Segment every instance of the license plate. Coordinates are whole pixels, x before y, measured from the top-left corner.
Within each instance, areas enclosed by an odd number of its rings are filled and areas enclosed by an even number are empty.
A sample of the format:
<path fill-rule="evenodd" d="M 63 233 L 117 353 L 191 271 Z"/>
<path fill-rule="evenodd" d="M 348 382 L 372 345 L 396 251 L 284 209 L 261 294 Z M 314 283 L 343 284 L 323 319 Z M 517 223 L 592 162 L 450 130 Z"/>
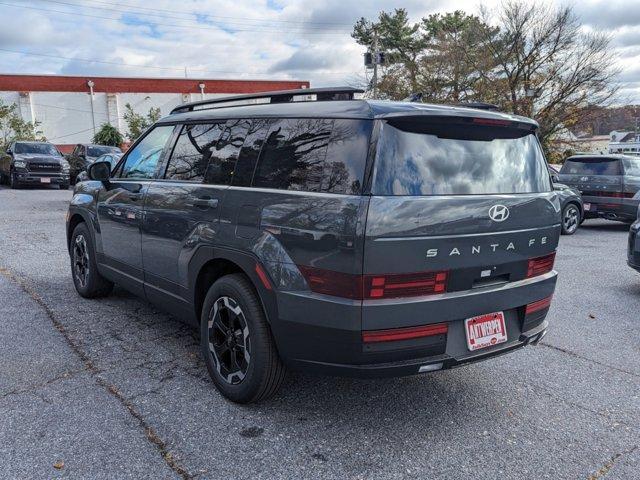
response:
<path fill-rule="evenodd" d="M 41 183 L 51 183 L 51 179 L 48 177 L 41 177 L 40 180 Z"/>
<path fill-rule="evenodd" d="M 591 209 L 591 204 L 589 203 L 585 203 L 584 202 L 583 207 L 585 211 L 590 211 Z"/>
<path fill-rule="evenodd" d="M 507 336 L 504 316 L 503 312 L 496 312 L 465 319 L 465 329 L 468 348 L 472 351 L 503 343 L 507 341 Z"/>

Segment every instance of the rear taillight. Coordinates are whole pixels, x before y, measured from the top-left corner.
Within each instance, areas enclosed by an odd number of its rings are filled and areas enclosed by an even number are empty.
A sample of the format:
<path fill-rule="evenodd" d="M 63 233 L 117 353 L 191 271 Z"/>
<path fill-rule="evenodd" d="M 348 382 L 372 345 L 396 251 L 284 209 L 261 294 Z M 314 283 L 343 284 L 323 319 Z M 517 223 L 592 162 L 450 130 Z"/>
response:
<path fill-rule="evenodd" d="M 426 295 L 446 292 L 446 284 L 448 275 L 446 271 L 438 272 L 424 272 L 405 274 L 369 275 L 365 275 L 363 284 L 364 288 L 364 299 L 394 298 Z"/>
<path fill-rule="evenodd" d="M 305 278 L 310 288 L 313 292 L 334 296 L 352 299 L 362 299 L 362 276 L 358 275 L 350 274 L 306 266 L 298 265 L 299 269 Z"/>
<path fill-rule="evenodd" d="M 528 262 L 527 278 L 528 278 L 544 274 L 549 272 L 553 269 L 555 258 L 556 253 L 554 251 L 553 253 L 543 256 L 531 259 Z"/>
<path fill-rule="evenodd" d="M 445 293 L 448 275 L 447 271 L 433 272 L 422 272 L 403 274 L 355 275 L 299 265 L 298 267 L 302 273 L 312 291 L 318 293 L 352 299 L 379 299 L 418 296 Z"/>
<path fill-rule="evenodd" d="M 385 342 L 392 341 L 405 340 L 445 334 L 448 332 L 448 325 L 444 323 L 421 326 L 382 330 L 362 331 L 362 339 L 364 343 Z"/>
<path fill-rule="evenodd" d="M 526 309 L 525 314 L 527 315 L 549 308 L 552 300 L 552 296 L 548 297 L 526 305 Z"/>

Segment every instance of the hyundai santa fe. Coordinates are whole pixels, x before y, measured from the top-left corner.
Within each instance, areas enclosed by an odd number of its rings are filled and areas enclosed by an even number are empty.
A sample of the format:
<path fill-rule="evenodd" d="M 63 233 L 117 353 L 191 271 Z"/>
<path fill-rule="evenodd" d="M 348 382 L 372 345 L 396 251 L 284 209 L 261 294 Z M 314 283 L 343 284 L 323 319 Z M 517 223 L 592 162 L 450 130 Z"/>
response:
<path fill-rule="evenodd" d="M 528 118 L 467 108 L 357 99 L 355 88 L 297 90 L 238 96 L 183 104 L 152 126 L 112 169 L 106 161 L 90 165 L 87 180 L 76 185 L 67 218 L 68 245 L 73 279 L 79 295 L 90 298 L 108 295 L 114 282 L 200 328 L 202 353 L 214 385 L 230 400 L 246 403 L 264 399 L 278 390 L 287 368 L 358 377 L 411 375 L 445 369 L 496 356 L 539 341 L 547 330 L 546 318 L 556 281 L 554 259 L 560 233 L 560 208 L 536 134 L 537 124 Z"/>

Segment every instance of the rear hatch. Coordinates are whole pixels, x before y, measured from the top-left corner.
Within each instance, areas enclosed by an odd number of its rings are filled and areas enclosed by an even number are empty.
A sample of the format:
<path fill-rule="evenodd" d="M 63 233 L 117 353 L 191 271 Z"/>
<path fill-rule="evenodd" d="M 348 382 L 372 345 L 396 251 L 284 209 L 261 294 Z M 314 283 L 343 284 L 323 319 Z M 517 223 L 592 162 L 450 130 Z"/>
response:
<path fill-rule="evenodd" d="M 621 159 L 613 157 L 592 156 L 594 157 L 571 157 L 566 160 L 560 172 L 559 180 L 562 183 L 575 188 L 581 192 L 584 197 L 594 197 L 589 200 L 600 203 L 600 198 L 604 202 L 612 198 L 623 198 L 623 172 Z"/>
<path fill-rule="evenodd" d="M 551 270 L 559 236 L 559 202 L 552 189 L 545 161 L 532 124 L 469 118 L 406 117 L 382 121 L 372 177 L 371 196 L 367 219 L 363 269 L 364 282 L 363 329 L 370 330 L 411 326 L 458 320 L 499 310 L 508 315 L 517 315 L 517 309 L 532 299 L 521 294 L 495 296 L 482 294 Z"/>

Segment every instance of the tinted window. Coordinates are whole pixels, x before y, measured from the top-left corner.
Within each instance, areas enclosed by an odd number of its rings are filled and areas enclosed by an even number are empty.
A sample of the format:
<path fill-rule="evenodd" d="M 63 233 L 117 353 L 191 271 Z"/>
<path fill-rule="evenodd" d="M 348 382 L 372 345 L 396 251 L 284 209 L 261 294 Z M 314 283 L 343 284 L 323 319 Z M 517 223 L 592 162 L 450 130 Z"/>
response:
<path fill-rule="evenodd" d="M 236 186 L 250 186 L 259 155 L 270 128 L 274 121 L 273 119 L 252 119 L 248 121 L 248 129 L 244 145 L 240 151 L 237 163 L 234 172 L 232 185 Z"/>
<path fill-rule="evenodd" d="M 595 175 L 621 175 L 621 169 L 619 160 L 615 159 L 597 158 L 585 158 L 577 159 L 575 158 L 566 160 L 561 170 L 561 174 Z"/>
<path fill-rule="evenodd" d="M 252 185 L 257 187 L 316 192 L 325 192 L 349 194 L 356 194 L 360 192 L 364 173 L 371 123 L 351 120 L 313 119 L 283 119 L 275 123 L 264 143 Z"/>
<path fill-rule="evenodd" d="M 19 154 L 30 154 L 51 155 L 58 156 L 59 154 L 58 150 L 51 144 L 45 143 L 16 143 L 14 149 L 14 153 Z"/>
<path fill-rule="evenodd" d="M 125 178 L 153 178 L 158 162 L 162 154 L 164 148 L 173 131 L 174 126 L 158 126 L 149 132 L 128 154 L 121 173 L 120 177 Z"/>
<path fill-rule="evenodd" d="M 228 185 L 233 174 L 236 158 L 244 141 L 249 122 L 245 120 L 231 120 L 224 123 L 189 125 L 184 126 L 173 151 L 166 173 L 165 178 Z"/>
<path fill-rule="evenodd" d="M 432 195 L 524 193 L 549 191 L 551 187 L 545 160 L 536 137 L 531 132 L 501 127 L 494 127 L 452 124 L 446 125 L 418 125 L 414 123 L 410 131 L 402 130 L 388 123 L 383 124 L 375 162 L 372 190 L 375 195 L 409 195 L 413 196 Z"/>

